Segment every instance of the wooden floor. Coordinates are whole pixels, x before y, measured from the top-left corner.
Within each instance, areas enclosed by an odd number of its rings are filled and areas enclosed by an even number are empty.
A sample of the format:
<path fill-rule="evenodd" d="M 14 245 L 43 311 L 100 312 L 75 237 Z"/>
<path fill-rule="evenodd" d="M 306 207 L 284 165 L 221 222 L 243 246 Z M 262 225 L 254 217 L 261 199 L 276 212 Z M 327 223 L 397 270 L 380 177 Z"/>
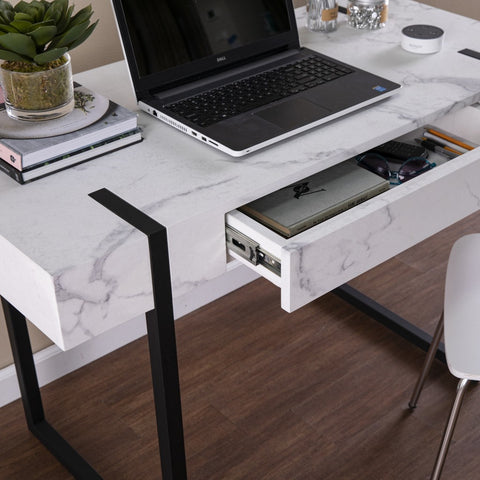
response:
<path fill-rule="evenodd" d="M 279 309 L 279 290 L 261 279 L 176 322 L 189 480 L 350 480 L 428 479 L 456 384 L 443 365 L 437 361 L 416 410 L 411 414 L 406 405 L 424 356 L 422 352 L 330 293 L 292 315 Z M 43 388 L 47 418 L 107 480 L 147 480 L 160 478 L 146 339 L 141 339 Z M 354 286 L 412 322 L 432 332 L 441 309 L 445 263 L 453 241 L 465 233 L 480 231 L 480 217 L 476 214 L 352 282 Z M 0 480 L 64 480 L 72 478 L 27 431 L 19 401 L 0 409 Z M 445 467 L 443 479 L 480 479 L 480 390 L 474 387 L 468 392 Z"/>

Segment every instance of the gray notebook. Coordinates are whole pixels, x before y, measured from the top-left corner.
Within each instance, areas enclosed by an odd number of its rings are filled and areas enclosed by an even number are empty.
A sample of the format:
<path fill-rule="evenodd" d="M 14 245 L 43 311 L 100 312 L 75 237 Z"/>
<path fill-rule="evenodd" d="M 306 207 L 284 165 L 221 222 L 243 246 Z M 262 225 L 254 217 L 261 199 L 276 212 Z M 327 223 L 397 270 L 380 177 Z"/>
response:
<path fill-rule="evenodd" d="M 389 189 L 389 182 L 381 177 L 358 166 L 354 160 L 348 160 L 263 197 L 239 208 L 240 211 L 255 219 L 283 236 L 288 238 L 363 202 Z"/>

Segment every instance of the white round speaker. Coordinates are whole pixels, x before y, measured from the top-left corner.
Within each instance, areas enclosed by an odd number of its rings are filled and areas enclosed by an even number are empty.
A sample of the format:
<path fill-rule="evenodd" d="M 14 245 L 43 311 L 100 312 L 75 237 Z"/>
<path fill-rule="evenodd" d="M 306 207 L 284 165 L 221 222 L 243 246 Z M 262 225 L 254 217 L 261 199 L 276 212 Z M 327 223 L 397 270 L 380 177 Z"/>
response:
<path fill-rule="evenodd" d="M 435 26 L 419 24 L 421 25 L 412 25 L 402 28 L 402 34 L 401 47 L 407 51 L 420 54 L 428 54 L 435 53 L 441 50 L 443 44 L 444 32 L 441 28 Z"/>

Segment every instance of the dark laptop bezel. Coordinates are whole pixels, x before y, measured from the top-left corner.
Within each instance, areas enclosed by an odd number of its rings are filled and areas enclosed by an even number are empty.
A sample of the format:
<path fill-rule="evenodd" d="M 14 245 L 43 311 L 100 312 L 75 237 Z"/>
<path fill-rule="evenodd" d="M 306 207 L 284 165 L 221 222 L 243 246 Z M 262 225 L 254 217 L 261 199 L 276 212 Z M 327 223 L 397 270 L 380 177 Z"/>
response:
<path fill-rule="evenodd" d="M 125 54 L 136 95 L 138 100 L 147 95 L 160 92 L 225 70 L 268 54 L 285 50 L 299 48 L 299 38 L 292 0 L 284 0 L 288 15 L 290 26 L 290 31 L 276 35 L 227 52 L 219 53 L 160 72 L 144 76 L 140 76 L 137 65 L 123 6 L 123 0 L 112 0 L 113 7 Z M 221 56 L 227 57 L 220 64 L 216 59 Z M 137 0 L 140 9 L 142 0 Z"/>

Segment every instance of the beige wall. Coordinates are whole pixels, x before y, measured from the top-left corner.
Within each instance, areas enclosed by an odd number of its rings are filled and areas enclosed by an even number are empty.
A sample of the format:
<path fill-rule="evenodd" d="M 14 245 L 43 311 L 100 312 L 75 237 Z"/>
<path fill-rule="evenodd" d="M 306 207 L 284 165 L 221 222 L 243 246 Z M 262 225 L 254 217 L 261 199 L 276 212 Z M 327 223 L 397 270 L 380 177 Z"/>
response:
<path fill-rule="evenodd" d="M 99 19 L 100 21 L 93 33 L 82 45 L 72 51 L 72 64 L 74 73 L 117 61 L 123 58 L 123 54 L 120 43 L 114 18 L 110 0 L 74 0 L 73 4 L 75 5 L 77 10 L 91 4 L 94 10 L 94 14 L 91 20 Z"/>
<path fill-rule="evenodd" d="M 480 20 L 480 0 L 421 0 L 421 4 L 422 3 L 430 5 L 446 10 L 466 16 L 468 16 Z"/>
<path fill-rule="evenodd" d="M 100 23 L 90 38 L 83 44 L 72 52 L 74 72 L 78 72 L 122 59 L 123 56 L 117 33 L 112 10 L 109 0 L 74 0 L 77 10 L 91 3 L 95 12 L 93 19 L 100 18 Z M 475 18 L 480 19 L 480 0 L 421 0 L 425 3 Z M 11 355 L 6 333 L 3 315 L 0 308 L 0 369 L 12 363 Z M 35 328 L 31 328 L 32 345 L 34 351 L 38 351 L 50 344 L 49 340 L 45 337 Z M 299 6 L 305 4 L 305 0 L 294 0 L 294 5 Z M 340 4 L 345 4 L 346 0 L 342 0 Z"/>

